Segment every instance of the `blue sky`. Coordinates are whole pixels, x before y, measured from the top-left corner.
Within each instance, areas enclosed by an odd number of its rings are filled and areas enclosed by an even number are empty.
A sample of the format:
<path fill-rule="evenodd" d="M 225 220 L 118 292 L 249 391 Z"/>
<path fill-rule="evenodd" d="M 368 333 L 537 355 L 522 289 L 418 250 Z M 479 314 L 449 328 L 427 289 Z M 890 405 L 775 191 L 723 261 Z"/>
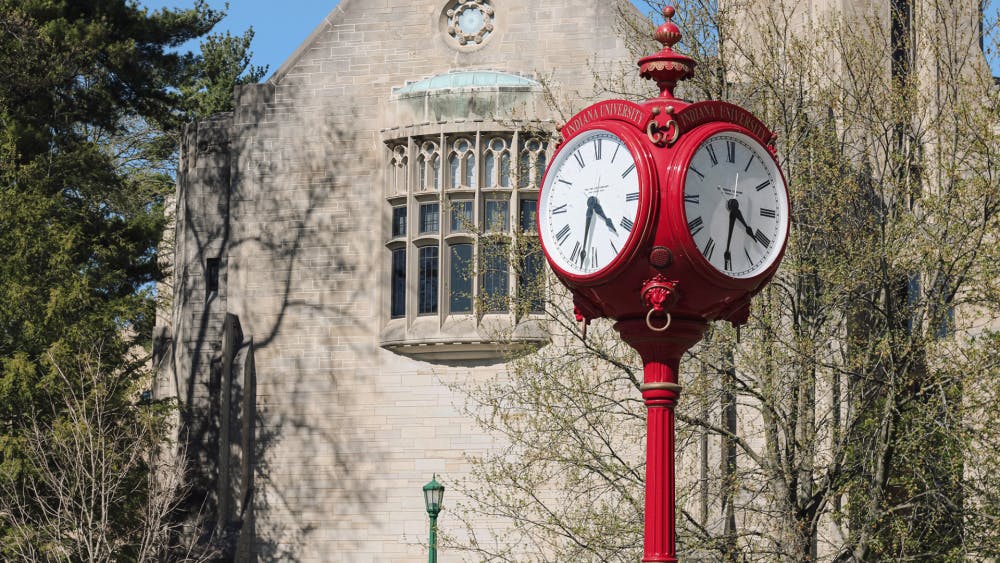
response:
<path fill-rule="evenodd" d="M 254 65 L 268 65 L 268 76 L 280 66 L 309 34 L 337 4 L 337 0 L 231 0 L 228 15 L 215 29 L 220 32 L 228 30 L 233 34 L 240 34 L 249 27 L 254 27 L 255 35 L 252 47 Z M 191 7 L 195 0 L 140 0 L 140 4 L 152 9 L 164 7 Z M 990 4 L 987 13 L 989 19 L 995 16 L 1000 8 L 1000 0 L 989 0 Z M 994 75 L 1000 75 L 1000 57 L 995 52 L 991 58 Z M 226 0 L 208 0 L 209 5 L 217 9 L 224 9 Z M 197 43 L 187 47 L 192 50 L 197 50 Z M 647 10 L 641 2 L 633 2 L 640 5 L 640 9 Z"/>

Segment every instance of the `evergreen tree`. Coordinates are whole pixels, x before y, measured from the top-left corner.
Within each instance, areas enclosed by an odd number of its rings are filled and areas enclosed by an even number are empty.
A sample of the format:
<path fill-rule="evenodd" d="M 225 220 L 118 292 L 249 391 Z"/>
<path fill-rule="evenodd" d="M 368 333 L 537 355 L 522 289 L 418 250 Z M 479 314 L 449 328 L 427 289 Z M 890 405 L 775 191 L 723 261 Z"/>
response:
<path fill-rule="evenodd" d="M 31 513 L 53 504 L 43 496 L 58 492 L 36 485 L 49 460 L 38 458 L 39 427 L 54 432 L 75 422 L 67 415 L 66 396 L 99 397 L 111 414 L 108 428 L 140 424 L 151 411 L 135 403 L 142 385 L 148 380 L 146 348 L 154 319 L 152 284 L 160 277 L 155 251 L 165 227 L 164 200 L 173 190 L 172 172 L 179 128 L 184 121 L 227 108 L 234 84 L 260 79 L 265 69 L 249 66 L 251 31 L 239 37 L 209 36 L 202 45 L 204 56 L 175 52 L 179 45 L 208 33 L 224 14 L 197 0 L 191 9 L 149 11 L 131 0 L 0 0 L 0 379 L 0 482 L 22 492 L 32 482 L 36 501 L 0 508 L 0 553 L 9 556 L 11 546 L 34 539 L 11 522 L 32 522 Z M 103 508 L 122 522 L 139 521 L 148 490 L 148 465 L 129 464 L 127 500 Z M 108 440 L 109 447 L 121 447 L 120 441 Z"/>

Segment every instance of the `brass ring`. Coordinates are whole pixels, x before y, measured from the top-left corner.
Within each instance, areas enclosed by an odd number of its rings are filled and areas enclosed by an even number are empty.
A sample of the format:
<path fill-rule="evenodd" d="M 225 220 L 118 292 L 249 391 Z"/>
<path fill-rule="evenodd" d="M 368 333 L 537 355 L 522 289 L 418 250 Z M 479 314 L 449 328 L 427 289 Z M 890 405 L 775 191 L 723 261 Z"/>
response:
<path fill-rule="evenodd" d="M 646 319 L 646 323 L 648 328 L 653 331 L 658 332 L 664 331 L 668 329 L 671 323 L 672 319 L 670 313 L 665 311 L 666 315 L 667 322 L 663 327 L 659 328 L 654 327 L 651 321 L 654 312 L 656 311 L 655 308 L 651 308 L 648 313 Z"/>

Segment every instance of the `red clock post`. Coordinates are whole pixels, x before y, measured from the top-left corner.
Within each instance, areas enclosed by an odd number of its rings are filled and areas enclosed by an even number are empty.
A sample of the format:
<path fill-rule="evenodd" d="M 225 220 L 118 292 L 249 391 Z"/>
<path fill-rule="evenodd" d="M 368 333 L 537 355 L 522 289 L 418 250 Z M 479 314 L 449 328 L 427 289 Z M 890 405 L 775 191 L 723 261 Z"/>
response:
<path fill-rule="evenodd" d="M 584 322 L 603 317 L 613 319 L 620 337 L 639 352 L 645 367 L 641 390 L 647 409 L 647 445 L 644 562 L 675 562 L 674 407 L 681 393 L 678 375 L 680 357 L 703 337 L 708 322 L 725 319 L 739 326 L 747 321 L 751 299 L 773 277 L 783 254 L 788 235 L 789 205 L 785 180 L 775 156 L 774 135 L 749 111 L 724 101 L 690 102 L 673 97 L 676 83 L 693 75 L 696 62 L 672 49 L 682 35 L 672 20 L 674 8 L 664 8 L 666 22 L 655 31 L 663 50 L 639 60 L 640 76 L 656 81 L 661 95 L 638 104 L 623 100 L 609 100 L 592 105 L 574 116 L 561 130 L 563 140 L 547 170 L 539 197 L 539 230 L 544 252 L 557 277 L 572 291 L 576 315 Z"/>

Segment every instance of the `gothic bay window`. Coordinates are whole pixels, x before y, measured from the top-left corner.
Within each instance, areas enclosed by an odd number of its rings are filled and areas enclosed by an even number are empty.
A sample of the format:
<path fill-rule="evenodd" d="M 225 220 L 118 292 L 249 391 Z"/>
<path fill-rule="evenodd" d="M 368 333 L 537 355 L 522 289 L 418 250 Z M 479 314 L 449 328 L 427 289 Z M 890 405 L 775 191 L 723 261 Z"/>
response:
<path fill-rule="evenodd" d="M 520 132 L 460 132 L 399 138 L 386 141 L 386 200 L 390 208 L 386 247 L 389 253 L 389 319 L 405 318 L 416 323 L 418 318 L 435 316 L 443 323 L 450 316 L 478 319 L 483 315 L 516 313 L 518 317 L 542 312 L 538 280 L 544 270 L 536 235 L 538 186 L 546 161 L 546 143 Z M 529 305 L 511 306 L 513 296 Z"/>

